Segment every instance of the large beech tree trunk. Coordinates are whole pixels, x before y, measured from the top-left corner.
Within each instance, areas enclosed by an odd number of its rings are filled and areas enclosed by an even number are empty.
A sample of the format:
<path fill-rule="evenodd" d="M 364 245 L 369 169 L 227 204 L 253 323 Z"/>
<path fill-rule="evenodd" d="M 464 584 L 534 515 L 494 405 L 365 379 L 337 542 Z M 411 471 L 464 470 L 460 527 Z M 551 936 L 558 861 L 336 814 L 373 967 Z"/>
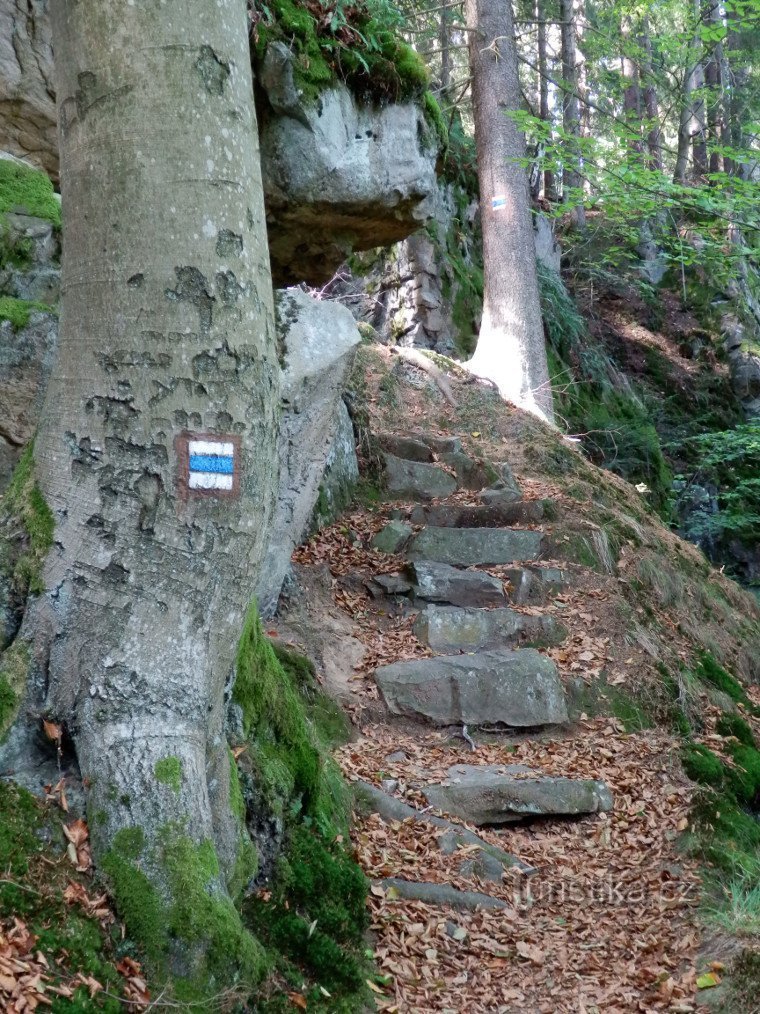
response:
<path fill-rule="evenodd" d="M 468 366 L 474 374 L 493 381 L 505 399 L 551 422 L 553 410 L 537 278 L 535 249 L 526 170 L 516 162 L 525 156 L 525 138 L 508 113 L 521 107 L 521 100 L 511 4 L 502 0 L 466 0 L 465 8 L 468 33 L 477 158 L 482 220 L 484 267 L 484 301 L 482 323 L 476 351 Z"/>
<path fill-rule="evenodd" d="M 224 692 L 233 672 L 236 647 L 265 540 L 273 501 L 278 370 L 245 9 L 241 0 L 174 0 L 170 3 L 109 3 L 104 0 L 57 0 L 52 4 L 65 239 L 59 359 L 51 380 L 34 452 L 39 482 L 55 517 L 55 543 L 44 570 L 45 591 L 26 615 L 22 636 L 32 640 L 36 672 L 45 674 L 45 708 L 71 730 L 87 791 L 92 833 L 100 855 L 120 829 L 138 826 L 149 844 L 172 826 L 194 839 L 214 842 L 224 871 L 234 860 L 236 833 L 229 807 L 229 756 L 224 733 Z"/>

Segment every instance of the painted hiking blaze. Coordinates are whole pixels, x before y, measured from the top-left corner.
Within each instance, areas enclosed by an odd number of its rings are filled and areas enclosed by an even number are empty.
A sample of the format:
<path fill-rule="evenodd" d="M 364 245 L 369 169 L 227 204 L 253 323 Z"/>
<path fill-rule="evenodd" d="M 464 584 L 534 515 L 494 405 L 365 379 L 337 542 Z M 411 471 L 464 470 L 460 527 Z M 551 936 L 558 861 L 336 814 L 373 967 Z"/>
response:
<path fill-rule="evenodd" d="M 178 475 L 180 488 L 186 493 L 227 496 L 236 494 L 239 487 L 239 459 L 240 453 L 239 438 L 227 436 L 215 436 L 204 434 L 189 434 L 178 438 L 177 444 L 178 458 Z"/>

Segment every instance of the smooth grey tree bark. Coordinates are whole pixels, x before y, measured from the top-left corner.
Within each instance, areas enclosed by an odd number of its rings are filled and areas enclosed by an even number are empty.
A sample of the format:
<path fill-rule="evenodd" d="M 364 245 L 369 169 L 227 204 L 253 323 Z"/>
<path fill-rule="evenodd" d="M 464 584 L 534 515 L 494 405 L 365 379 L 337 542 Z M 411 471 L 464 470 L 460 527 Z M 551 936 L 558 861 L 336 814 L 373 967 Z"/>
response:
<path fill-rule="evenodd" d="M 482 322 L 476 352 L 467 365 L 471 373 L 494 382 L 504 399 L 548 421 L 553 421 L 553 408 L 540 303 L 527 173 L 518 162 L 525 154 L 525 139 L 508 112 L 520 109 L 521 100 L 511 4 L 498 0 L 465 0 L 465 10 L 468 33 L 476 146 L 482 221 L 484 265 L 484 301 Z"/>
<path fill-rule="evenodd" d="M 45 592 L 26 615 L 22 635 L 33 642 L 35 671 L 43 675 L 44 709 L 71 730 L 87 792 L 94 844 L 101 854 L 121 828 L 140 827 L 150 844 L 169 827 L 215 844 L 223 870 L 229 870 L 236 852 L 236 832 L 229 806 L 229 754 L 224 732 L 224 691 L 231 678 L 242 623 L 265 542 L 274 498 L 278 381 L 272 301 L 245 10 L 241 0 L 111 4 L 105 0 L 57 0 L 52 4 L 65 242 L 63 262 L 59 359 L 49 386 L 35 450 L 38 480 L 55 517 L 55 542 L 44 569 Z M 158 777 L 161 762 L 180 773 L 179 781 Z"/>

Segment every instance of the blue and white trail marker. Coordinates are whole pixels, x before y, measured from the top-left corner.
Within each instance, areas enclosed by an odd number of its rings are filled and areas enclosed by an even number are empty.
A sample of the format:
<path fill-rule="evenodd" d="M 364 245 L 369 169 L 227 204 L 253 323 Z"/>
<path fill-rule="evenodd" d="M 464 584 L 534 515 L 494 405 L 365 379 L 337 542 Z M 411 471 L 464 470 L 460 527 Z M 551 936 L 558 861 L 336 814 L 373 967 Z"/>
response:
<path fill-rule="evenodd" d="M 232 491 L 235 477 L 235 447 L 233 442 L 208 439 L 189 439 L 188 444 L 188 488 L 192 490 L 203 490 Z"/>
<path fill-rule="evenodd" d="M 506 196 L 497 196 L 492 199 L 492 210 L 502 210 L 506 208 L 507 204 L 507 200 Z"/>

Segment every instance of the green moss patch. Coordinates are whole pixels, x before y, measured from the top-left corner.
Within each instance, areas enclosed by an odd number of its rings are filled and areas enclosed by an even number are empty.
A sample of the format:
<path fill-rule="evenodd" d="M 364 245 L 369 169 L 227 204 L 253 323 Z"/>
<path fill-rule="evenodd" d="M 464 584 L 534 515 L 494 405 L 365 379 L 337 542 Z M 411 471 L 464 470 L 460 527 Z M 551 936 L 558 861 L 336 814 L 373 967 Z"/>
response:
<path fill-rule="evenodd" d="M 82 1014 L 96 1010 L 115 1014 L 124 1009 L 122 978 L 114 966 L 131 949 L 128 941 L 113 942 L 98 923 L 64 900 L 63 893 L 74 873 L 65 853 L 65 844 L 60 828 L 59 813 L 51 814 L 25 791 L 8 782 L 0 782 L 0 867 L 2 874 L 0 885 L 0 919 L 20 918 L 38 939 L 34 949 L 43 953 L 48 962 L 51 978 L 57 983 L 68 983 L 78 973 L 91 975 L 101 983 L 109 996 L 101 994 L 94 1002 L 85 988 L 77 990 L 72 998 L 56 997 L 52 1010 L 58 1014 Z"/>
<path fill-rule="evenodd" d="M 17 641 L 4 652 L 0 654 L 0 742 L 5 735 L 15 719 L 22 700 L 28 676 L 30 660 L 30 652 L 28 646 L 21 641 Z"/>
<path fill-rule="evenodd" d="M 177 794 L 180 792 L 182 779 L 182 768 L 181 761 L 176 757 L 170 756 L 160 760 L 155 764 L 154 773 L 157 781 L 168 786 Z"/>
<path fill-rule="evenodd" d="M 289 0 L 256 0 L 253 4 L 254 37 L 256 58 L 261 61 L 270 41 L 280 40 L 288 45 L 295 57 L 295 82 L 307 100 L 316 100 L 320 92 L 341 79 L 361 100 L 374 102 L 421 99 L 428 86 L 429 74 L 423 61 L 414 50 L 399 37 L 400 17 L 393 7 L 364 0 L 337 8 L 324 7 L 322 16 L 317 16 L 320 10 L 316 3 L 308 7 Z"/>
<path fill-rule="evenodd" d="M 0 159 L 0 215 L 7 212 L 19 212 L 50 221 L 59 228 L 61 224 L 61 213 L 60 204 L 55 195 L 50 179 L 42 172 L 20 163 L 6 159 Z"/>
<path fill-rule="evenodd" d="M 40 302 L 23 300 L 8 296 L 0 296 L 0 322 L 9 321 L 16 330 L 22 329 L 28 325 L 32 313 L 36 311 L 50 314 L 55 312 L 53 308 Z"/>
<path fill-rule="evenodd" d="M 33 445 L 29 444 L 16 467 L 10 484 L 0 504 L 0 540 L 6 531 L 9 539 L 14 537 L 18 540 L 17 528 L 21 527 L 23 534 L 20 542 L 11 554 L 11 577 L 17 593 L 22 599 L 29 593 L 39 594 L 43 588 L 41 574 L 43 562 L 53 543 L 54 527 L 54 518 L 35 479 L 34 470 Z"/>

